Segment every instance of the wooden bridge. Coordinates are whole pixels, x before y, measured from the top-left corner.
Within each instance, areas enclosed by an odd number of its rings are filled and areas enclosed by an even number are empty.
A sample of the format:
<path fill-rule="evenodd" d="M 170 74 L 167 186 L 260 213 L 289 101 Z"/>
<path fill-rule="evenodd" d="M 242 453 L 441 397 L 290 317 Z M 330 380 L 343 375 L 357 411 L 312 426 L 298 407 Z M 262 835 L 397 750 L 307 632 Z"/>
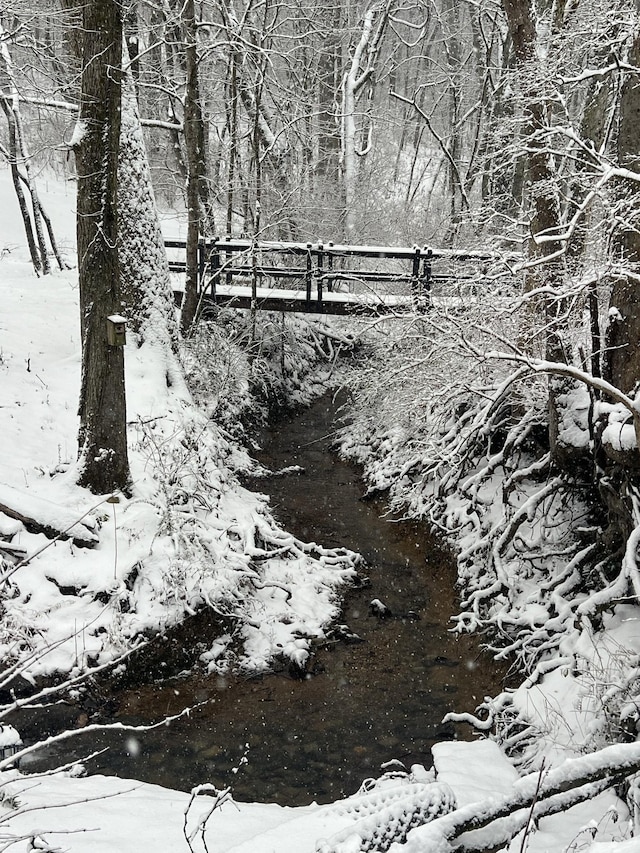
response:
<path fill-rule="evenodd" d="M 211 304 L 238 308 L 322 314 L 379 314 L 424 310 L 431 304 L 435 285 L 440 289 L 448 284 L 477 279 L 489 264 L 502 262 L 499 253 L 413 247 L 365 246 L 252 240 L 227 237 L 199 242 L 199 265 L 200 297 L 204 309 Z M 185 272 L 185 240 L 165 240 L 171 272 Z M 181 302 L 182 290 L 176 290 L 176 301 Z"/>

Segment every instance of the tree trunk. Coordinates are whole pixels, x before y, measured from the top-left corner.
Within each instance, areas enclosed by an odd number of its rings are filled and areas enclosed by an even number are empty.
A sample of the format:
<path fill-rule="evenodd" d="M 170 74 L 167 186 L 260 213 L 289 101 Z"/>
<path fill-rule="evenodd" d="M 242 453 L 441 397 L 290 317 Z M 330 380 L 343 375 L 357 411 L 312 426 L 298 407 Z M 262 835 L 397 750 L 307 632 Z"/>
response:
<path fill-rule="evenodd" d="M 229 60 L 226 103 L 229 140 L 228 169 L 226 209 L 226 231 L 229 235 L 233 233 L 234 205 L 234 192 L 236 165 L 239 158 L 238 117 L 238 97 L 237 52 L 232 48 Z"/>
<path fill-rule="evenodd" d="M 82 378 L 79 409 L 80 419 L 79 442 L 79 483 L 96 493 L 102 494 L 129 488 L 123 346 L 109 346 L 107 335 L 107 317 L 121 312 L 117 203 L 117 178 L 121 115 L 122 6 L 115 0 L 87 0 L 83 10 L 84 45 L 81 104 L 75 146 L 78 175 L 77 226 L 82 348 Z"/>
<path fill-rule="evenodd" d="M 342 167 L 345 205 L 344 223 L 345 239 L 349 242 L 353 242 L 356 226 L 356 211 L 355 207 L 357 191 L 358 168 L 357 123 L 356 105 L 358 92 L 370 79 L 374 70 L 375 59 L 384 31 L 388 14 L 388 3 L 383 6 L 374 3 L 365 13 L 360 38 L 352 54 L 348 69 L 344 76 L 342 92 L 341 143 Z M 377 29 L 373 29 L 379 16 Z"/>
<path fill-rule="evenodd" d="M 449 112 L 448 121 L 450 133 L 447 145 L 450 155 L 447 162 L 448 170 L 447 190 L 449 197 L 449 221 L 444 238 L 444 245 L 453 246 L 462 221 L 463 197 L 461 176 L 459 172 L 462 148 L 461 127 L 459 127 L 460 107 L 462 96 L 460 81 L 462 50 L 460 36 L 460 22 L 459 5 L 453 0 L 447 0 L 443 5 L 444 28 L 446 33 L 445 48 L 447 70 L 449 78 L 448 107 Z"/>
<path fill-rule="evenodd" d="M 325 13 L 330 19 L 327 36 L 321 44 L 318 62 L 317 97 L 318 107 L 318 126 L 317 157 L 315 165 L 316 178 L 321 182 L 326 181 L 332 195 L 336 194 L 339 177 L 340 137 L 335 106 L 339 84 L 339 69 L 342 63 L 341 46 L 339 34 L 341 11 L 340 5 L 325 10 Z"/>
<path fill-rule="evenodd" d="M 545 68 L 537 61 L 539 48 L 549 49 L 538 42 L 537 20 L 532 0 L 503 0 L 522 90 L 524 127 L 523 139 L 526 146 L 525 175 L 531 216 L 527 255 L 534 264 L 527 269 L 524 284 L 525 292 L 533 294 L 521 330 L 521 345 L 530 352 L 552 362 L 569 363 L 572 356 L 565 341 L 566 322 L 564 301 L 560 298 L 534 295 L 538 288 L 562 288 L 564 269 L 560 241 L 554 238 L 560 227 L 560 209 L 556 171 L 553 155 L 547 144 L 545 131 L 549 124 L 549 100 L 546 94 Z M 572 447 L 561 440 L 562 404 L 575 384 L 572 380 L 557 376 L 550 376 L 548 388 L 549 442 L 553 458 L 561 467 L 571 461 Z"/>
<path fill-rule="evenodd" d="M 620 268 L 614 280 L 610 301 L 609 322 L 606 338 L 607 348 L 605 356 L 604 375 L 615 386 L 628 393 L 635 392 L 640 378 L 640 287 L 638 280 L 640 268 L 640 190 L 635 182 L 623 180 L 619 185 L 617 219 L 621 223 L 613 238 L 613 260 Z M 618 162 L 620 167 L 636 171 L 640 170 L 640 156 L 638 150 L 638 140 L 640 133 L 640 73 L 628 72 L 621 90 L 617 144 Z M 630 51 L 628 63 L 635 68 L 640 61 L 640 30 L 636 29 Z"/>
<path fill-rule="evenodd" d="M 9 159 L 13 183 L 23 222 L 31 259 L 35 272 L 47 274 L 50 270 L 42 228 L 38 198 L 29 176 L 28 165 L 21 128 L 18 95 L 18 91 L 14 81 L 11 59 L 4 30 L 0 22 L 0 103 L 7 120 L 9 135 Z M 23 179 L 32 196 L 33 221 L 31 217 L 22 187 Z M 24 167 L 26 175 L 20 175 L 20 163 Z"/>
<path fill-rule="evenodd" d="M 167 339 L 177 346 L 177 331 L 174 314 L 174 305 L 169 268 L 163 237 L 158 220 L 146 149 L 139 114 L 134 79 L 129 71 L 122 80 L 122 101 L 118 175 L 118 235 L 121 296 L 123 311 L 129 322 L 129 328 L 136 337 L 139 345 L 149 337 Z"/>
<path fill-rule="evenodd" d="M 31 260 L 35 272 L 39 274 L 42 270 L 42 265 L 38 248 L 35 238 L 27 201 L 22 188 L 18 164 L 17 139 L 14 116 L 4 97 L 0 97 L 0 103 L 7 119 L 9 134 L 9 148 L 8 153 L 13 185 L 19 207 Z"/>
<path fill-rule="evenodd" d="M 194 0 L 185 0 L 182 15 L 182 35 L 185 46 L 186 80 L 184 111 L 184 134 L 187 169 L 187 189 L 186 193 L 188 222 L 187 227 L 185 293 L 182 305 L 180 326 L 183 334 L 188 334 L 195 319 L 198 305 L 199 273 L 199 239 L 201 232 L 202 215 L 206 205 L 206 163 L 204 126 L 200 98 L 198 71 L 196 18 Z"/>
<path fill-rule="evenodd" d="M 528 245 L 528 258 L 539 261 L 554 255 L 561 247 L 559 241 L 549 240 L 539 243 L 538 238 L 553 234 L 560 224 L 560 211 L 555 170 L 552 157 L 544 137 L 544 131 L 548 124 L 548 103 L 545 97 L 545 85 L 533 73 L 536 57 L 537 35 L 535 14 L 531 0 L 502 0 L 522 83 L 524 121 L 524 141 L 527 150 L 525 166 L 525 173 L 531 209 L 530 234 Z M 531 291 L 545 283 L 552 286 L 560 283 L 563 268 L 557 259 L 551 259 L 547 262 L 528 269 L 524 290 Z M 555 359 L 562 354 L 562 346 L 552 328 L 547 336 L 547 348 L 546 357 Z M 551 306 L 544 304 L 545 314 Z M 546 318 L 553 323 L 553 315 Z"/>

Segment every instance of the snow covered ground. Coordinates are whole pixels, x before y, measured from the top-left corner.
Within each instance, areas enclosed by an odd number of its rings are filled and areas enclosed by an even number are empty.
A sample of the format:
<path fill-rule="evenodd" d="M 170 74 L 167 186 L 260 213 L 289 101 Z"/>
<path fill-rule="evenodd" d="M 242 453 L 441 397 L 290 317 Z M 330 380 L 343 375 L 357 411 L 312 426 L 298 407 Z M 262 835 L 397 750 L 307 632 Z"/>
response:
<path fill-rule="evenodd" d="M 492 741 L 439 744 L 434 750 L 435 767 L 430 772 L 416 765 L 407 776 L 389 772 L 377 780 L 369 780 L 357 794 L 333 804 L 291 808 L 270 804 L 242 804 L 204 787 L 198 796 L 133 781 L 99 776 L 77 779 L 72 772 L 37 778 L 5 771 L 0 781 L 4 807 L 0 809 L 0 849 L 11 838 L 16 840 L 12 850 L 42 849 L 73 853 L 138 853 L 142 851 L 178 851 L 191 849 L 199 853 L 208 849 L 223 853 L 351 853 L 361 850 L 385 850 L 390 848 L 390 836 L 410 824 L 412 816 L 428 810 L 438 819 L 409 833 L 406 844 L 393 843 L 392 852 L 433 853 L 449 849 L 430 840 L 440 825 L 445 826 L 454 805 L 472 814 L 509 799 L 518 775 Z M 617 844 L 626 834 L 625 818 L 611 793 L 602 795 L 564 814 L 542 820 L 537 831 L 532 828 L 523 844 L 523 835 L 513 841 L 509 851 L 527 850 L 531 853 L 590 850 L 594 853 L 630 853 L 639 849 L 637 839 Z M 464 835 L 464 843 L 491 846 L 499 836 L 486 830 Z M 600 841 L 592 845 L 594 834 Z"/>
<path fill-rule="evenodd" d="M 53 542 L 42 533 L 29 532 L 20 521 L 0 514 L 0 533 L 21 551 L 25 564 L 10 569 L 11 593 L 4 604 L 4 632 L 0 631 L 0 654 L 41 652 L 29 664 L 30 675 L 71 670 L 91 662 L 103 663 L 123 652 L 132 637 L 169 626 L 203 605 L 212 604 L 244 625 L 233 650 L 228 637 L 217 644 L 208 659 L 212 668 L 224 669 L 231 654 L 247 669 L 264 669 L 277 653 L 303 664 L 310 637 L 322 636 L 323 626 L 337 614 L 338 591 L 353 577 L 355 554 L 338 555 L 298 542 L 274 523 L 264 497 L 250 493 L 239 484 L 234 472 L 250 465 L 245 452 L 192 404 L 168 396 L 152 347 L 126 348 L 127 410 L 134 497 L 95 496 L 77 486 L 75 469 L 80 357 L 77 274 L 74 268 L 37 279 L 26 260 L 16 207 L 6 171 L 0 173 L 0 235 L 6 250 L 0 264 L 0 381 L 3 389 L 0 404 L 0 502 L 75 537 Z M 44 197 L 63 245 L 73 247 L 73 187 L 61 188 Z M 82 532 L 99 543 L 94 548 L 77 547 L 77 535 Z M 187 483 L 207 494 L 188 497 Z"/>
<path fill-rule="evenodd" d="M 222 602 L 245 626 L 233 653 L 242 666 L 263 668 L 275 652 L 303 662 L 309 637 L 319 636 L 336 611 L 337 594 L 353 575 L 353 557 L 307 548 L 273 523 L 265 499 L 241 488 L 233 471 L 249 463 L 240 448 L 206 418 L 191 427 L 204 429 L 217 450 L 218 466 L 206 472 L 219 500 L 211 511 L 187 507 L 207 527 L 204 547 L 188 565 L 178 560 L 175 541 L 163 526 L 167 512 L 158 472 L 164 441 L 184 425 L 179 412 L 167 410 L 147 379 L 154 366 L 127 350 L 127 381 L 134 497 L 113 503 L 77 487 L 74 476 L 80 361 L 76 271 L 71 269 L 38 279 L 31 270 L 8 173 L 0 169 L 0 437 L 0 500 L 46 519 L 50 527 L 65 530 L 73 523 L 84 536 L 99 540 L 90 548 L 28 531 L 20 521 L 0 513 L 0 533 L 19 553 L 4 569 L 11 593 L 3 602 L 0 654 L 4 659 L 17 650 L 29 663 L 30 675 L 81 668 L 89 661 L 106 661 L 116 656 L 139 631 L 160 629 L 207 601 Z M 440 744 L 434 754 L 437 777 L 417 766 L 408 777 L 387 776 L 358 795 L 333 805 L 296 808 L 226 802 L 199 831 L 201 818 L 216 800 L 205 790 L 189 808 L 190 795 L 132 781 L 101 777 L 79 778 L 76 769 L 39 777 L 4 771 L 0 777 L 0 850 L 56 849 L 73 851 L 188 850 L 184 827 L 194 849 L 259 853 L 300 853 L 316 850 L 352 853 L 360 849 L 387 849 L 388 834 L 410 828 L 413 816 L 507 797 L 518 775 L 490 740 L 471 744 Z M 628 826 L 624 807 L 607 793 L 590 802 L 540 822 L 539 830 L 512 843 L 511 851 L 582 850 L 623 853 L 640 849 L 636 841 L 613 845 L 605 842 L 627 838 Z M 73 265 L 75 184 L 42 181 L 40 190 L 64 252 Z M 231 637 L 222 637 L 206 658 L 211 671 L 223 669 L 230 661 Z M 412 851 L 436 849 L 415 830 L 408 840 Z M 164 423 L 156 431 L 142 427 L 152 422 Z M 260 575 L 251 561 L 259 556 Z"/>

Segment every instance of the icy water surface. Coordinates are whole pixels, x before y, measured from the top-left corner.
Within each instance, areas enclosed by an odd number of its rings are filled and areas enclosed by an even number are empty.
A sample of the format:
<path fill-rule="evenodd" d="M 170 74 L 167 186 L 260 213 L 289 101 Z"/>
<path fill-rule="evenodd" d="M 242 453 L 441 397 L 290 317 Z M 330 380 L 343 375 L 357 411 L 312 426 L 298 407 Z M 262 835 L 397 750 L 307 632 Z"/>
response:
<path fill-rule="evenodd" d="M 500 692 L 504 670 L 479 651 L 479 641 L 449 634 L 449 616 L 455 612 L 455 565 L 423 526 L 384 518 L 384 505 L 360 499 L 364 489 L 357 470 L 330 453 L 336 407 L 326 397 L 301 414 L 279 420 L 264 436 L 260 462 L 273 470 L 294 465 L 302 466 L 306 473 L 257 481 L 255 489 L 269 493 L 278 519 L 299 538 L 329 546 L 348 546 L 365 557 L 371 586 L 348 594 L 342 619 L 363 641 L 356 644 L 339 643 L 317 651 L 310 677 L 300 681 L 283 674 L 243 681 L 191 675 L 118 693 L 102 687 L 94 700 L 113 710 L 114 718 L 127 722 L 146 722 L 198 701 L 209 702 L 173 725 L 135 736 L 108 734 L 79 739 L 48 761 L 65 760 L 104 745 L 110 750 L 87 764 L 91 772 L 118 774 L 185 790 L 208 781 L 220 786 L 232 784 L 235 798 L 293 805 L 329 801 L 354 792 L 366 777 L 378 775 L 381 763 L 392 760 L 430 765 L 430 745 L 437 740 L 473 736 L 467 728 L 441 724 L 448 710 L 473 710 L 484 696 Z M 384 601 L 394 616 L 382 620 L 370 613 L 369 603 L 376 598 Z M 246 752 L 247 761 L 238 773 L 230 772 Z"/>

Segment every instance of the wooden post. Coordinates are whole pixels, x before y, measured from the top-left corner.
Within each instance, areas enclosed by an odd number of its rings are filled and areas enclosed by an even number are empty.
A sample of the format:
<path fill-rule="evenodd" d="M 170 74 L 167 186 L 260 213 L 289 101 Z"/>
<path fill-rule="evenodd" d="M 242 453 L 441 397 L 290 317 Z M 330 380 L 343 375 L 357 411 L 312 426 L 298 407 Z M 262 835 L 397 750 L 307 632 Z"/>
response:
<path fill-rule="evenodd" d="M 305 277 L 306 287 L 306 299 L 308 305 L 311 301 L 312 281 L 312 258 L 311 251 L 312 245 L 307 242 L 306 269 Z"/>
<path fill-rule="evenodd" d="M 220 253 L 218 247 L 218 242 L 217 237 L 214 237 L 211 242 L 211 246 L 209 254 L 209 264 L 210 282 L 211 296 L 215 303 L 217 281 L 219 276 L 220 264 Z"/>
<path fill-rule="evenodd" d="M 422 275 L 420 285 L 422 299 L 426 308 L 431 302 L 432 263 L 433 253 L 432 248 L 424 247 L 425 256 L 423 262 Z"/>
<path fill-rule="evenodd" d="M 316 271 L 317 279 L 317 297 L 319 310 L 322 310 L 323 270 L 323 264 L 324 248 L 322 243 L 318 243 L 318 250 Z"/>
<path fill-rule="evenodd" d="M 232 251 L 228 246 L 225 251 L 226 251 L 226 261 L 227 265 L 226 280 L 226 284 L 231 287 L 232 284 L 232 273 L 230 268 L 232 264 Z M 225 239 L 227 243 L 230 241 L 230 237 L 228 234 Z"/>
<path fill-rule="evenodd" d="M 206 266 L 206 243 L 201 237 L 198 242 L 198 290 L 202 289 L 202 283 L 204 279 L 204 275 Z"/>
<path fill-rule="evenodd" d="M 411 285 L 411 291 L 413 302 L 415 307 L 419 307 L 420 297 L 420 269 L 421 251 L 418 246 L 414 246 L 412 260 Z"/>
<path fill-rule="evenodd" d="M 252 240 L 251 247 L 251 310 L 254 315 L 257 308 L 257 291 L 258 281 L 257 246 L 255 240 Z"/>
<path fill-rule="evenodd" d="M 329 272 L 333 271 L 334 261 L 334 257 L 332 252 L 328 252 L 328 268 Z M 327 280 L 327 287 L 329 292 L 333 292 L 334 281 L 333 277 L 329 276 Z M 331 240 L 329 243 L 329 250 L 335 245 Z"/>

